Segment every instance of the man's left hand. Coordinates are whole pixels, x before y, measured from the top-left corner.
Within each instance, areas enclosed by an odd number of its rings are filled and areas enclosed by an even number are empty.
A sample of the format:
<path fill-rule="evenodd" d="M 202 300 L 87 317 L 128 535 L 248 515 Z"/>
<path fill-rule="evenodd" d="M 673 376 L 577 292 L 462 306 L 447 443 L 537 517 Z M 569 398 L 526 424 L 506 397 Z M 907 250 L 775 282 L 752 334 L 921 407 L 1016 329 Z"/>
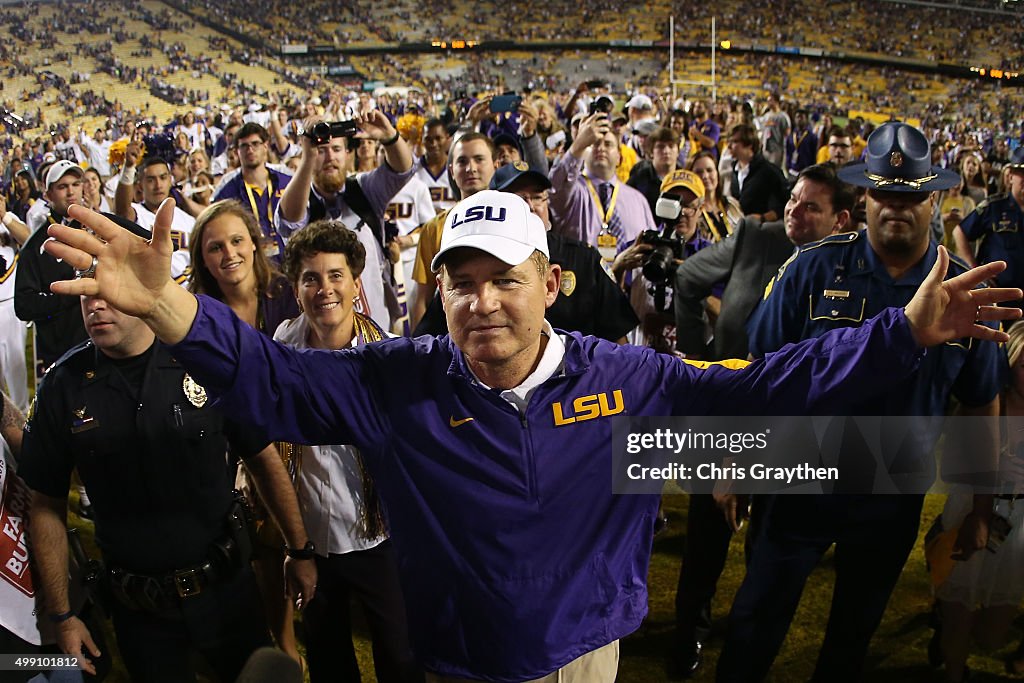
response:
<path fill-rule="evenodd" d="M 354 119 L 363 135 L 357 135 L 357 137 L 365 137 L 381 141 L 387 140 L 394 137 L 396 130 L 392 125 L 389 119 L 379 110 L 375 109 L 366 113 L 356 115 Z"/>
<path fill-rule="evenodd" d="M 933 346 L 950 340 L 968 337 L 999 342 L 1007 342 L 1008 336 L 1003 332 L 981 324 L 985 322 L 1019 319 L 1022 311 L 1018 308 L 1000 307 L 994 304 L 1024 298 L 1021 288 L 991 288 L 975 289 L 978 285 L 1006 269 L 1006 262 L 998 261 L 983 265 L 948 280 L 944 280 L 950 259 L 945 247 L 939 245 L 937 259 L 931 271 L 904 310 L 916 342 L 921 346 Z"/>

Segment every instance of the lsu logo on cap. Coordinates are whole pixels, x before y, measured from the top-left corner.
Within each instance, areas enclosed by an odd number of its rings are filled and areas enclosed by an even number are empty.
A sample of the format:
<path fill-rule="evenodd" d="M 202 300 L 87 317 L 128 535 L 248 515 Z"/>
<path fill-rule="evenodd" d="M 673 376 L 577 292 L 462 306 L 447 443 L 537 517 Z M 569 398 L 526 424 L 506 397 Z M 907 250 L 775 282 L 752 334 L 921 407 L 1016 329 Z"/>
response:
<path fill-rule="evenodd" d="M 459 215 L 454 215 L 451 223 L 450 228 L 454 229 L 461 225 L 482 220 L 497 222 L 504 222 L 506 219 L 506 207 L 497 207 L 489 206 L 474 206 L 467 209 L 460 221 Z"/>
<path fill-rule="evenodd" d="M 521 160 L 513 161 L 513 168 L 519 171 L 524 172 L 529 170 L 529 166 L 526 162 Z"/>

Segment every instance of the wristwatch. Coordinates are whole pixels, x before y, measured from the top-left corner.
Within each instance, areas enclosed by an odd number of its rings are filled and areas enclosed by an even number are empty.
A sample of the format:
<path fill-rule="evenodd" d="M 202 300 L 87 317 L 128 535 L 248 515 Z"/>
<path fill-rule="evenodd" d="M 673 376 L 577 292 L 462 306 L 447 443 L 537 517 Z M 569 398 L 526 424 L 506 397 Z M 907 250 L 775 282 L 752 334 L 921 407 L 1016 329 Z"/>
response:
<path fill-rule="evenodd" d="M 287 556 L 293 559 L 306 560 L 314 559 L 315 555 L 315 544 L 311 541 L 307 541 L 305 545 L 300 549 L 292 548 L 286 546 L 285 550 Z"/>

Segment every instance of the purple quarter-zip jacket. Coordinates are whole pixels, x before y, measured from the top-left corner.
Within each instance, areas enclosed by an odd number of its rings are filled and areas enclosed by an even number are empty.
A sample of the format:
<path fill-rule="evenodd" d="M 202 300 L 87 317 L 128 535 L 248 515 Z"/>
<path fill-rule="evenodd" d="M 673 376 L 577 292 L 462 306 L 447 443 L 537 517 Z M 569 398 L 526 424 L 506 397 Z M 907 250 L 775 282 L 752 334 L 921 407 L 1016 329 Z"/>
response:
<path fill-rule="evenodd" d="M 658 496 L 612 494 L 611 419 L 567 420 L 574 398 L 601 395 L 611 411 L 627 415 L 801 414 L 822 406 L 843 405 L 879 389 L 879 378 L 900 379 L 914 370 L 923 352 L 917 349 L 902 310 L 889 309 L 859 328 L 837 330 L 786 348 L 737 370 L 720 365 L 698 366 L 645 349 L 567 333 L 563 368 L 536 390 L 522 415 L 497 393 L 476 384 L 459 349 L 446 337 L 398 338 L 342 351 L 300 351 L 277 344 L 236 319 L 228 307 L 201 295 L 197 317 L 187 337 L 171 351 L 231 418 L 265 430 L 272 439 L 312 444 L 349 443 L 358 445 L 380 489 L 400 567 L 412 641 L 425 668 L 442 675 L 505 682 L 540 678 L 582 655 L 636 630 L 647 612 L 646 581 Z"/>

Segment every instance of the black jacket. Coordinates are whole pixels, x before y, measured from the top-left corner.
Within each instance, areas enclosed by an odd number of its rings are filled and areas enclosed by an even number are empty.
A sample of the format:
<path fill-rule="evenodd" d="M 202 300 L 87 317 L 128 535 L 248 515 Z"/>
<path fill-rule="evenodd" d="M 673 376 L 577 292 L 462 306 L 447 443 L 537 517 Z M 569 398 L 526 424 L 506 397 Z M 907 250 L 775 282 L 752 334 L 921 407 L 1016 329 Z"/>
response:
<path fill-rule="evenodd" d="M 87 487 L 96 513 L 96 540 L 107 562 L 133 572 L 154 574 L 203 563 L 209 556 L 211 542 L 226 535 L 226 516 L 233 500 L 234 475 L 224 460 L 230 442 L 233 456 L 245 458 L 259 453 L 268 443 L 257 431 L 228 422 L 160 341 L 136 359 L 112 360 L 88 342 L 73 349 L 57 362 L 39 388 L 36 405 L 26 427 L 19 473 L 30 488 L 59 499 L 67 495 L 72 470 L 76 468 Z"/>
<path fill-rule="evenodd" d="M 47 368 L 69 349 L 87 338 L 78 297 L 58 295 L 50 292 L 50 284 L 55 281 L 73 279 L 76 271 L 69 264 L 59 261 L 41 249 L 48 236 L 45 226 L 32 234 L 21 249 L 15 283 L 15 313 L 20 320 L 35 323 L 36 369 L 37 373 Z"/>
<path fill-rule="evenodd" d="M 781 220 L 788 197 L 788 183 L 780 168 L 768 161 L 762 154 L 758 153 L 751 159 L 749 172 L 746 178 L 741 192 L 738 179 L 738 169 L 734 166 L 730 193 L 738 200 L 745 215 L 755 214 L 762 215 L 774 210 L 777 218 Z"/>

